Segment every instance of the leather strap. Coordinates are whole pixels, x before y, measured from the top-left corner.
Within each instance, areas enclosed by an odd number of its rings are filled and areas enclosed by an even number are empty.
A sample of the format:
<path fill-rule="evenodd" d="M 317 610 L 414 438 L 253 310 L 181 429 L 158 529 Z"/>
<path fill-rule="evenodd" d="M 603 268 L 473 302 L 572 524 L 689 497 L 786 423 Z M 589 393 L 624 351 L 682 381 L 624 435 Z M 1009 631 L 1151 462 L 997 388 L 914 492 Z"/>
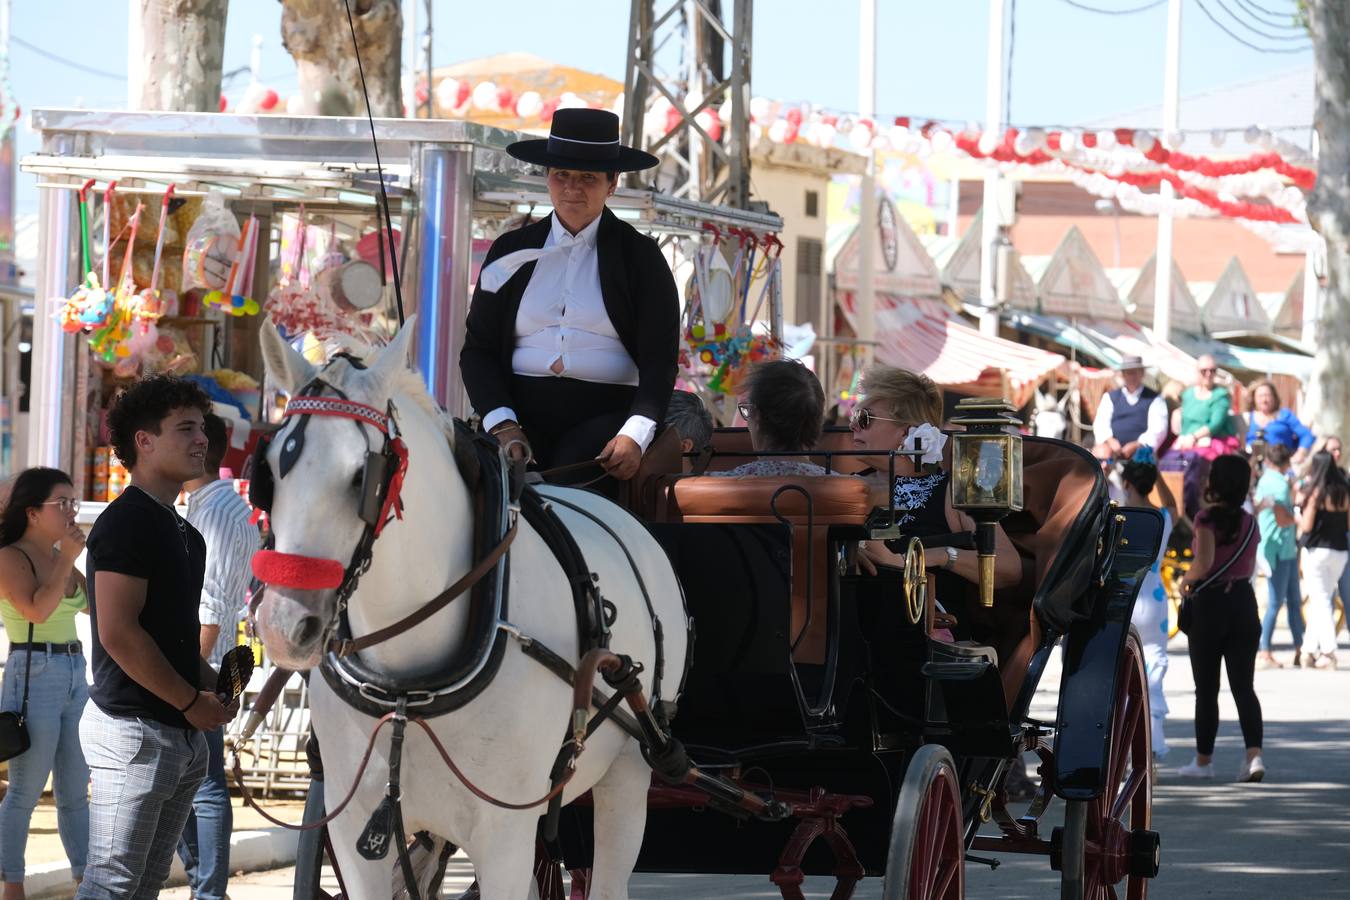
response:
<path fill-rule="evenodd" d="M 328 650 L 340 657 L 347 656 L 383 642 L 403 633 L 420 624 L 444 608 L 468 590 L 494 568 L 510 547 L 518 531 L 518 523 L 516 521 L 493 550 L 472 569 L 435 598 L 408 616 L 386 627 L 356 639 L 340 640 L 335 638 L 329 642 Z"/>

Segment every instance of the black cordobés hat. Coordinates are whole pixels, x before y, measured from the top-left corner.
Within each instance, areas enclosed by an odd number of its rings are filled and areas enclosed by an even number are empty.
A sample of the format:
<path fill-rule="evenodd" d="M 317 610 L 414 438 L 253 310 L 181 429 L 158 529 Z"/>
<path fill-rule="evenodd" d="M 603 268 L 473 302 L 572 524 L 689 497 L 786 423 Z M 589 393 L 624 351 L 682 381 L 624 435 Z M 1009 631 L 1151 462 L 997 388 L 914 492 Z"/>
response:
<path fill-rule="evenodd" d="M 659 162 L 658 158 L 646 152 L 622 145 L 619 139 L 619 117 L 612 112 L 587 108 L 558 109 L 553 116 L 548 139 L 534 139 L 515 142 L 506 148 L 510 155 L 525 162 L 547 167 L 587 171 L 612 172 L 638 171 L 656 166 Z"/>

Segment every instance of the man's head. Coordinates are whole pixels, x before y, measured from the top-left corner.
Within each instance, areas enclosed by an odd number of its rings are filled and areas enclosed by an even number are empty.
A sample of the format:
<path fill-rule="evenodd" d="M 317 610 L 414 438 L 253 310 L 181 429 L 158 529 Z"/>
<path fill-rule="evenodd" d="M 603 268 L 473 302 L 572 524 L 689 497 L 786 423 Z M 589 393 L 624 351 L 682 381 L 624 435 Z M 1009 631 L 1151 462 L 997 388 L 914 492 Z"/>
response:
<path fill-rule="evenodd" d="M 1125 356 L 1122 361 L 1119 369 L 1120 379 L 1124 388 L 1132 393 L 1136 392 L 1142 387 L 1145 374 L 1145 369 L 1141 358 L 1134 356 Z"/>
<path fill-rule="evenodd" d="M 225 419 L 212 413 L 208 413 L 204 415 L 203 430 L 207 439 L 207 447 L 205 461 L 206 475 L 215 478 L 222 465 L 229 448 L 228 442 L 229 427 Z"/>
<path fill-rule="evenodd" d="M 713 430 L 713 419 L 698 395 L 688 391 L 674 390 L 666 412 L 665 424 L 676 429 L 681 439 L 681 452 L 686 453 L 696 450 L 701 450 L 711 442 Z"/>
<path fill-rule="evenodd" d="M 150 476 L 168 481 L 185 482 L 201 477 L 205 468 L 208 441 L 203 429 L 205 416 L 210 412 L 210 401 L 199 386 L 188 380 L 157 374 L 138 381 L 118 395 L 108 415 L 108 425 L 115 454 L 133 475 Z"/>

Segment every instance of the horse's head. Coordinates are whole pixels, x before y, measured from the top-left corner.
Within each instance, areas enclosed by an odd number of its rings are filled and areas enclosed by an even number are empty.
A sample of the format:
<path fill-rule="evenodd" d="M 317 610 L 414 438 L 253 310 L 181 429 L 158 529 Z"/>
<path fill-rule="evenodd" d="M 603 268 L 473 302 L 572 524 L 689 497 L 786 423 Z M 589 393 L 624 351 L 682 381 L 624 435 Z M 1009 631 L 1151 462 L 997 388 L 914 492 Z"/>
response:
<path fill-rule="evenodd" d="M 407 366 L 411 331 L 411 320 L 390 344 L 362 363 L 340 356 L 319 369 L 283 340 L 270 322 L 263 324 L 262 347 L 269 374 L 292 396 L 286 422 L 266 450 L 266 472 L 254 472 L 255 479 L 270 480 L 269 518 L 275 547 L 255 558 L 255 571 L 266 585 L 257 609 L 257 625 L 268 654 L 281 667 L 299 671 L 314 667 L 321 659 L 339 624 L 341 595 L 351 576 L 376 561 L 384 563 L 367 578 L 381 577 L 429 551 L 427 540 L 396 520 L 404 500 L 426 512 L 428 501 L 411 499 L 411 490 L 399 492 L 405 463 L 409 477 L 417 468 L 421 492 L 432 479 L 445 479 L 432 447 L 447 451 L 442 422 Z M 434 557 L 403 583 L 418 591 L 424 568 L 432 584 L 443 576 Z M 379 611 L 359 616 L 351 610 L 352 628 L 379 624 Z M 400 533 L 375 542 L 384 526 Z M 397 612 L 397 597 L 388 597 L 388 607 Z"/>

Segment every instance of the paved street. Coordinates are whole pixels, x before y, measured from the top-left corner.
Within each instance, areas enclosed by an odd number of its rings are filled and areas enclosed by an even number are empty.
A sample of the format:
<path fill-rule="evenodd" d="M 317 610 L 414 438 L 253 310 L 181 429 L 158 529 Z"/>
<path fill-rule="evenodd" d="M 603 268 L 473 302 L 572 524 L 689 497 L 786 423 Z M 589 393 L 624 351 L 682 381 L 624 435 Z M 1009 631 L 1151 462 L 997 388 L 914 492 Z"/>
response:
<path fill-rule="evenodd" d="M 1257 786 L 1228 783 L 1240 763 L 1242 743 L 1232 702 L 1225 694 L 1216 760 L 1221 779 L 1210 785 L 1181 781 L 1168 770 L 1189 760 L 1193 750 L 1193 694 L 1184 638 L 1174 640 L 1167 689 L 1171 709 L 1167 729 L 1172 748 L 1155 794 L 1155 826 L 1163 838 L 1163 871 L 1150 890 L 1154 898 L 1350 898 L 1350 754 L 1350 671 L 1261 671 L 1256 676 L 1265 715 L 1267 779 Z M 967 865 L 968 897 L 1015 900 L 1058 896 L 1058 877 L 1043 858 L 1012 858 L 995 871 L 973 864 Z M 636 876 L 632 883 L 632 897 L 659 900 L 726 898 L 765 900 L 779 896 L 765 877 Z M 290 897 L 291 871 L 285 870 L 233 880 L 229 892 L 234 900 L 279 900 Z M 1055 704 L 1056 672 L 1052 667 L 1043 684 L 1038 706 L 1047 715 Z M 455 860 L 449 887 L 463 887 L 470 879 L 467 861 Z M 854 897 L 870 900 L 880 897 L 880 882 L 864 882 Z M 831 884 L 821 879 L 808 884 L 810 898 L 828 898 Z M 1288 659 L 1288 635 L 1275 652 Z M 165 893 L 166 897 L 187 898 L 186 890 Z"/>

